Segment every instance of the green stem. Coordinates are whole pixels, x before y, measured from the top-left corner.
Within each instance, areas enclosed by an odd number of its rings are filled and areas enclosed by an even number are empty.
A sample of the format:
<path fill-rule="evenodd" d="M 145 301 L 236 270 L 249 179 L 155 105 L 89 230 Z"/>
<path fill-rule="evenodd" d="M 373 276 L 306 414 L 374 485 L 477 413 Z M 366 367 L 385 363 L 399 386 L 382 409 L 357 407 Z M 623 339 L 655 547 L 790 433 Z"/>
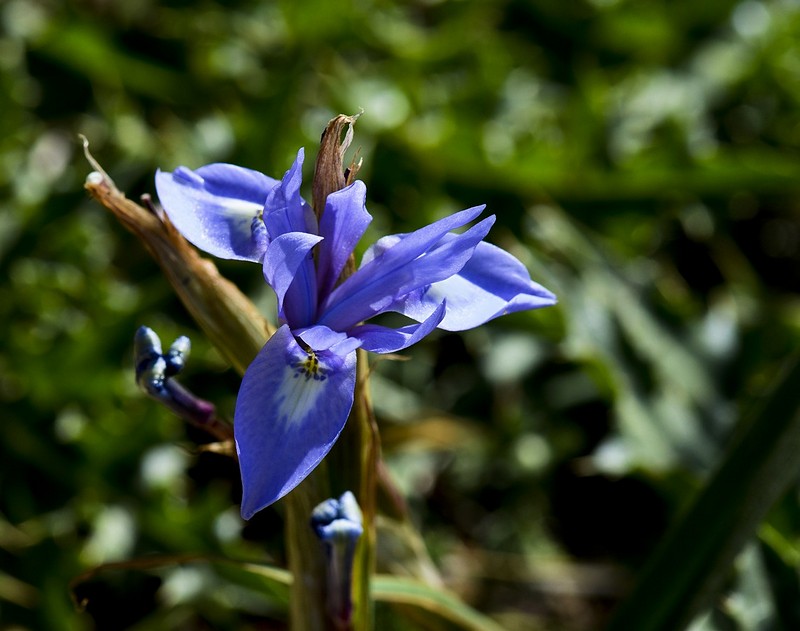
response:
<path fill-rule="evenodd" d="M 334 496 L 338 495 L 347 490 L 353 492 L 362 511 L 363 523 L 363 532 L 356 549 L 353 572 L 353 614 L 352 631 L 367 631 L 372 628 L 373 606 L 370 594 L 370 583 L 375 570 L 377 466 L 380 455 L 380 444 L 369 391 L 369 370 L 366 352 L 358 351 L 358 368 L 354 404 L 346 426 L 329 457 Z"/>
<path fill-rule="evenodd" d="M 369 386 L 369 368 L 366 351 L 358 350 L 358 374 L 354 407 L 350 422 L 357 430 L 360 450 L 352 453 L 360 454 L 360 482 L 358 500 L 362 511 L 364 532 L 360 539 L 356 554 L 354 573 L 354 631 L 367 631 L 373 627 L 374 606 L 371 596 L 371 580 L 375 572 L 376 560 L 376 528 L 378 465 L 380 458 L 380 442 L 378 430 L 374 415 Z"/>
<path fill-rule="evenodd" d="M 319 541 L 310 526 L 310 515 L 315 506 L 330 496 L 326 463 L 323 462 L 297 487 L 282 500 L 285 511 L 285 543 L 287 551 L 289 569 L 293 579 L 290 595 L 290 629 L 301 631 L 327 631 L 332 628 L 326 614 L 326 594 L 325 585 L 326 571 L 325 558 Z"/>

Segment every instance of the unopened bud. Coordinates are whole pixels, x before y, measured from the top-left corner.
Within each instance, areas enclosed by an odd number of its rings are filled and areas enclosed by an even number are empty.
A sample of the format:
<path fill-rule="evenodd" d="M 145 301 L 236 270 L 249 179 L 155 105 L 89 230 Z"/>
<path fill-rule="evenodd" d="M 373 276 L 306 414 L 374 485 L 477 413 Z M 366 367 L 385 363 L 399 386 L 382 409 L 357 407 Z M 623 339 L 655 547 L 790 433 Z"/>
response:
<path fill-rule="evenodd" d="M 353 494 L 348 490 L 338 499 L 329 499 L 319 505 L 312 511 L 311 526 L 325 546 L 327 563 L 327 603 L 329 614 L 337 628 L 348 629 L 351 621 L 353 605 L 352 596 L 352 579 L 356 545 L 363 532 L 363 523 L 361 510 Z"/>
<path fill-rule="evenodd" d="M 137 383 L 144 392 L 165 405 L 179 416 L 195 424 L 203 426 L 215 420 L 215 408 L 213 404 L 196 396 L 177 382 L 172 377 L 183 369 L 190 350 L 190 339 L 182 335 L 172 344 L 166 356 L 163 352 L 160 339 L 152 329 L 142 326 L 136 333 L 134 342 L 135 352 L 135 371 Z"/>

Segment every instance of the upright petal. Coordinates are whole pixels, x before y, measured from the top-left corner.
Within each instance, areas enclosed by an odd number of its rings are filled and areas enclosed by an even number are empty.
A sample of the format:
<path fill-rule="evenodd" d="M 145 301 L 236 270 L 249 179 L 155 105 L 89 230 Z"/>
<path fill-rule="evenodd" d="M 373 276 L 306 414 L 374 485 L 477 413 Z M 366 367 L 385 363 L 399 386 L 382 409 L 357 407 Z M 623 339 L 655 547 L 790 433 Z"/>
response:
<path fill-rule="evenodd" d="M 444 318 L 438 326 L 443 330 L 458 331 L 473 328 L 502 315 L 519 311 L 549 306 L 556 303 L 555 295 L 531 279 L 526 267 L 510 253 L 494 245 L 483 242 L 478 245 L 470 261 L 456 274 L 447 279 L 419 289 L 400 299 L 391 309 L 421 322 L 431 315 L 445 299 L 447 306 Z M 453 238 L 448 235 L 445 239 Z"/>
<path fill-rule="evenodd" d="M 356 372 L 356 355 L 354 350 L 343 357 L 329 351 L 306 352 L 297 343 L 287 325 L 283 325 L 269 340 L 245 373 L 235 408 L 234 430 L 243 484 L 242 516 L 248 520 L 253 514 L 282 497 L 300 483 L 319 463 L 329 451 L 343 428 L 353 403 Z"/>
<path fill-rule="evenodd" d="M 284 298 L 296 275 L 298 270 L 311 256 L 311 249 L 321 241 L 322 237 L 302 232 L 289 232 L 281 235 L 271 241 L 268 245 L 263 265 L 265 278 L 276 293 L 279 313 L 284 313 Z"/>
<path fill-rule="evenodd" d="M 257 226 L 267 197 L 279 182 L 258 172 L 232 165 L 219 163 L 204 166 L 194 171 L 181 166 L 172 173 L 160 171 L 156 173 L 156 187 L 159 198 L 170 220 L 187 239 L 199 248 L 221 258 L 253 261 L 258 262 L 263 255 L 266 244 L 263 232 L 253 229 L 255 220 Z"/>
<path fill-rule="evenodd" d="M 270 239 L 275 239 L 287 233 L 306 233 L 317 234 L 316 220 L 312 211 L 302 198 L 299 191 L 302 179 L 302 169 L 304 153 L 301 148 L 294 163 L 284 176 L 279 185 L 272 189 L 265 203 L 264 221 Z M 283 316 L 292 329 L 302 328 L 311 324 L 316 313 L 317 305 L 317 292 L 316 273 L 313 259 L 309 257 L 301 262 L 297 268 L 294 281 L 287 290 L 283 306 Z"/>
<path fill-rule="evenodd" d="M 470 258 L 477 244 L 485 237 L 494 221 L 493 215 L 463 233 L 444 241 L 442 232 L 435 238 L 420 238 L 419 231 L 406 236 L 362 267 L 335 290 L 324 304 L 318 322 L 337 330 L 346 330 L 363 320 L 390 309 L 403 296 L 419 288 L 445 279 L 460 271 Z M 428 227 L 445 224 L 443 220 Z M 459 221 L 469 216 L 462 214 Z"/>
<path fill-rule="evenodd" d="M 313 225 L 309 225 L 310 217 L 313 217 L 313 211 L 306 203 L 300 195 L 300 187 L 302 183 L 302 170 L 304 159 L 304 151 L 301 147 L 294 162 L 288 171 L 284 175 L 279 185 L 272 189 L 265 203 L 264 221 L 270 238 L 273 239 L 282 234 L 289 232 L 306 232 L 317 233 L 315 219 Z"/>
<path fill-rule="evenodd" d="M 317 279 L 320 296 L 327 296 L 333 289 L 347 261 L 372 219 L 365 207 L 366 188 L 363 182 L 357 180 L 349 186 L 328 195 L 320 222 L 320 233 L 325 239 L 318 249 Z"/>

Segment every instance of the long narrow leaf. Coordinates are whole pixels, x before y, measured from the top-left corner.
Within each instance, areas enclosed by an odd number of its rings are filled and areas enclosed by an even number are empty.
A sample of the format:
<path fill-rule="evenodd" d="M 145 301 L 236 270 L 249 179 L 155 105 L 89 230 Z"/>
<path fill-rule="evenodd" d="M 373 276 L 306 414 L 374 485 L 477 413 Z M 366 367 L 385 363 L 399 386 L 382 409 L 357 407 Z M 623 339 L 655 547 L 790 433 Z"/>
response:
<path fill-rule="evenodd" d="M 378 575 L 373 578 L 372 587 L 372 593 L 375 600 L 394 604 L 409 605 L 422 609 L 427 613 L 448 621 L 457 625 L 463 629 L 478 631 L 502 631 L 502 627 L 489 618 L 468 606 L 451 593 L 440 588 L 430 586 L 412 579 L 385 575 Z"/>
<path fill-rule="evenodd" d="M 694 616 L 712 603 L 728 573 L 735 556 L 754 533 L 768 511 L 800 473 L 800 363 L 795 359 L 778 383 L 763 407 L 737 435 L 719 467 L 657 549 L 628 598 L 619 608 L 609 627 L 609 631 L 674 631 L 684 628 Z"/>

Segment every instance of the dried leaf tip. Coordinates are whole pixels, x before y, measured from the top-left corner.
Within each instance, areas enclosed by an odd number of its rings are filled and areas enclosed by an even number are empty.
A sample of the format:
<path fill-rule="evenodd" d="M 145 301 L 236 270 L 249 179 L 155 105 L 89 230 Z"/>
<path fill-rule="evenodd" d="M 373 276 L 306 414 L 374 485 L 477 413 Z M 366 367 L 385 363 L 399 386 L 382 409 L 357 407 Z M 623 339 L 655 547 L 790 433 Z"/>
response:
<path fill-rule="evenodd" d="M 87 175 L 86 182 L 86 186 L 98 186 L 105 182 L 109 185 L 110 188 L 115 188 L 112 180 L 98 162 L 89 151 L 89 140 L 84 134 L 78 134 L 82 144 L 85 157 L 94 170 Z"/>
<path fill-rule="evenodd" d="M 361 165 L 361 160 L 355 161 L 355 158 L 346 170 L 343 164 L 344 155 L 352 141 L 354 133 L 353 127 L 361 112 L 351 116 L 340 114 L 330 120 L 322 134 L 315 167 L 315 172 L 312 187 L 313 208 L 317 216 L 321 218 L 328 195 L 345 187 L 353 181 Z"/>

